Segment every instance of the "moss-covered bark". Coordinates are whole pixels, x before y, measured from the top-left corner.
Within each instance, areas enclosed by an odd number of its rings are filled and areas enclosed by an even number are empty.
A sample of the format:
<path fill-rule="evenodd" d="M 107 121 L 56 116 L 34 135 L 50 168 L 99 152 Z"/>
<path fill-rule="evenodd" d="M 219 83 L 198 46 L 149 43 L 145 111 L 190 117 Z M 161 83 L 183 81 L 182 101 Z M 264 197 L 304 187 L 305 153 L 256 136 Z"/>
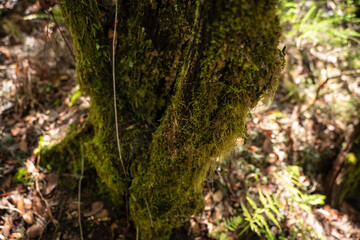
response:
<path fill-rule="evenodd" d="M 249 110 L 255 106 L 261 98 L 268 97 L 275 91 L 283 60 L 277 48 L 280 29 L 276 12 L 277 0 L 239 0 L 195 1 L 156 0 L 119 1 L 119 19 L 116 49 L 116 88 L 119 122 L 115 123 L 114 118 L 110 53 L 111 48 L 102 21 L 104 17 L 99 10 L 99 0 L 63 0 L 61 4 L 64 17 L 72 35 L 76 52 L 78 80 L 82 90 L 91 97 L 91 104 L 89 124 L 93 126 L 92 137 L 78 138 L 83 149 L 83 156 L 94 165 L 100 177 L 113 194 L 113 200 L 120 202 L 128 190 L 130 198 L 130 213 L 133 220 L 140 229 L 142 239 L 167 239 L 173 227 L 179 224 L 202 206 L 201 194 L 203 181 L 215 158 L 229 151 L 236 137 L 244 135 L 245 121 Z M 122 170 L 116 146 L 115 124 L 119 126 L 123 157 L 128 173 L 126 178 Z"/>

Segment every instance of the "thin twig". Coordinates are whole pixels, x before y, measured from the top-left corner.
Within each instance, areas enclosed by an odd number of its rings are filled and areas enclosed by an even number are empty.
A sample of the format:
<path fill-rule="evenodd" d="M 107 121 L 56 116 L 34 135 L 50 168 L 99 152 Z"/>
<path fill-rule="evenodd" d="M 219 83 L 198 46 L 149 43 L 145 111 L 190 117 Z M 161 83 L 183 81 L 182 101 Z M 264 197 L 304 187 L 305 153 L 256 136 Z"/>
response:
<path fill-rule="evenodd" d="M 55 23 L 59 30 L 61 35 L 64 40 L 67 47 L 70 53 L 74 60 L 76 59 L 74 54 L 69 44 L 64 35 L 64 34 L 59 25 L 57 22 L 57 21 L 52 11 L 48 12 L 50 13 Z"/>
<path fill-rule="evenodd" d="M 85 158 L 81 157 L 81 174 L 78 185 L 78 218 L 80 233 L 81 240 L 83 240 L 83 233 L 81 221 L 81 184 L 83 176 L 84 168 L 84 159 Z"/>
<path fill-rule="evenodd" d="M 45 231 L 47 227 L 50 222 L 51 221 L 47 221 L 45 225 L 43 225 L 43 228 L 39 237 L 38 236 L 38 240 L 41 240 L 42 237 L 44 232 L 45 232 Z"/>
<path fill-rule="evenodd" d="M 139 232 L 138 225 L 136 225 L 136 240 L 140 239 L 139 238 Z"/>
<path fill-rule="evenodd" d="M 120 160 L 125 176 L 127 176 L 125 168 L 122 157 L 121 150 L 119 135 L 118 124 L 117 112 L 116 93 L 115 73 L 115 61 L 116 41 L 117 24 L 118 10 L 118 0 L 116 0 L 115 15 L 114 31 L 113 38 L 112 61 L 112 65 L 113 85 L 113 92 L 114 104 L 115 120 L 116 134 L 117 144 L 119 155 Z"/>
<path fill-rule="evenodd" d="M 3 206 L 0 206 L 0 209 L 5 210 L 15 211 L 19 213 L 21 215 L 25 214 L 20 210 L 16 208 Z"/>
<path fill-rule="evenodd" d="M 59 224 L 56 219 L 52 216 L 51 211 L 50 205 L 49 204 L 46 199 L 45 199 L 40 191 L 38 180 L 38 175 L 33 176 L 35 177 L 35 187 L 38 194 L 43 202 L 45 203 L 46 207 L 49 211 L 50 219 L 56 228 L 60 227 L 59 226 Z"/>
<path fill-rule="evenodd" d="M 153 226 L 152 218 L 148 203 L 145 197 L 144 198 L 146 205 L 150 220 L 151 226 L 152 228 Z"/>

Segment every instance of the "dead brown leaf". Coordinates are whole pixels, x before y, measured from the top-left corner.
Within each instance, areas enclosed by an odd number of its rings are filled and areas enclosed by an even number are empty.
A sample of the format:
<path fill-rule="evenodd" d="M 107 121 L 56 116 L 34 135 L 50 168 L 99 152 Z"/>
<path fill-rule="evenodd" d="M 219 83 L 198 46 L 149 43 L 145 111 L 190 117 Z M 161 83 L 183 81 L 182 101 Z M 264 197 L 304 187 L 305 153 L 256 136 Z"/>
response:
<path fill-rule="evenodd" d="M 201 234 L 201 230 L 199 225 L 198 222 L 193 219 L 191 219 L 190 222 L 190 227 L 192 234 L 196 236 L 196 235 L 200 235 Z"/>
<path fill-rule="evenodd" d="M 26 139 L 22 138 L 19 145 L 19 149 L 24 152 L 26 152 L 28 149 L 27 143 Z M 25 136 L 26 138 L 26 135 L 22 135 Z"/>
<path fill-rule="evenodd" d="M 84 217 L 87 217 L 92 216 L 96 214 L 102 210 L 104 206 L 104 203 L 100 201 L 99 201 L 92 203 L 91 207 L 91 211 L 85 212 L 84 213 Z"/>
<path fill-rule="evenodd" d="M 26 212 L 23 216 L 23 218 L 27 224 L 32 225 L 34 222 L 33 212 L 31 211 Z"/>
<path fill-rule="evenodd" d="M 212 197 L 214 202 L 216 203 L 221 202 L 221 201 L 223 198 L 223 194 L 221 190 L 219 190 L 215 192 Z"/>
<path fill-rule="evenodd" d="M 51 193 L 56 187 L 58 183 L 58 179 L 59 177 L 57 173 L 54 172 L 47 175 L 46 179 L 47 181 L 47 185 L 45 189 L 45 195 L 47 195 Z"/>
<path fill-rule="evenodd" d="M 10 237 L 10 240 L 21 239 L 22 238 L 22 234 L 18 232 L 14 232 L 16 233 L 12 233 Z"/>
<path fill-rule="evenodd" d="M 42 205 L 40 197 L 36 195 L 34 195 L 33 202 L 32 201 L 33 207 L 33 209 L 37 212 L 41 214 L 43 211 L 43 205 Z"/>
<path fill-rule="evenodd" d="M 25 213 L 25 209 L 24 200 L 23 196 L 21 196 L 17 199 L 16 204 L 17 209 L 19 209 L 22 213 L 21 215 Z"/>
<path fill-rule="evenodd" d="M 105 221 L 109 220 L 108 215 L 109 217 L 109 211 L 106 209 L 102 209 L 101 211 L 95 214 L 95 217 L 100 219 L 101 221 Z"/>
<path fill-rule="evenodd" d="M 12 175 L 8 175 L 6 176 L 1 179 L 0 188 L 1 192 L 2 192 L 6 190 L 10 187 L 13 177 Z M 4 173 L 3 175 L 5 175 Z"/>
<path fill-rule="evenodd" d="M 22 130 L 18 127 L 15 127 L 10 130 L 10 131 L 13 136 L 17 136 L 21 131 Z"/>
<path fill-rule="evenodd" d="M 27 172 L 32 173 L 38 173 L 39 171 L 31 160 L 27 159 L 27 160 L 25 164 L 27 171 Z"/>
<path fill-rule="evenodd" d="M 0 52 L 4 54 L 9 60 L 13 60 L 12 59 L 11 53 L 9 49 L 5 47 L 0 47 Z"/>
<path fill-rule="evenodd" d="M 42 233 L 44 229 L 45 228 L 41 225 L 37 223 L 37 224 L 31 226 L 27 229 L 26 234 L 28 238 L 34 238 L 39 237 Z"/>
<path fill-rule="evenodd" d="M 6 240 L 10 234 L 10 231 L 13 225 L 12 222 L 12 218 L 10 217 L 9 216 L 5 223 L 2 230 L 2 234 L 5 238 Z"/>

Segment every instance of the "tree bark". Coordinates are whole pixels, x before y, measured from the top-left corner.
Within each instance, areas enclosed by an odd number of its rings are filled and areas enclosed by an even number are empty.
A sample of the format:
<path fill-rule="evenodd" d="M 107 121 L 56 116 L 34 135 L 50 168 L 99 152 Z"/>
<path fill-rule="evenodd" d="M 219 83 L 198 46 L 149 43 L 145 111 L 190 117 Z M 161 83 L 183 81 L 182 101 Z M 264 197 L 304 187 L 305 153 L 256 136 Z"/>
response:
<path fill-rule="evenodd" d="M 167 239 L 173 227 L 179 224 L 202 207 L 202 185 L 207 172 L 215 164 L 214 159 L 229 152 L 236 138 L 245 135 L 245 124 L 248 112 L 263 98 L 271 97 L 277 86 L 277 79 L 284 62 L 282 54 L 277 48 L 281 30 L 277 15 L 277 0 L 215 0 L 187 1 L 157 0 L 119 1 L 118 23 L 116 45 L 116 98 L 119 123 L 115 123 L 110 53 L 112 46 L 108 36 L 114 7 L 110 1 L 82 0 L 63 0 L 61 4 L 63 15 L 73 39 L 77 62 L 77 80 L 82 90 L 91 97 L 90 116 L 86 127 L 67 138 L 65 142 L 43 152 L 43 158 L 51 158 L 53 151 L 64 151 L 75 146 L 80 149 L 85 159 L 92 163 L 103 182 L 111 190 L 114 201 L 121 204 L 125 196 L 129 196 L 131 218 L 139 228 L 142 239 Z M 127 174 L 122 169 L 117 149 L 115 129 L 115 124 L 119 126 L 121 149 Z"/>

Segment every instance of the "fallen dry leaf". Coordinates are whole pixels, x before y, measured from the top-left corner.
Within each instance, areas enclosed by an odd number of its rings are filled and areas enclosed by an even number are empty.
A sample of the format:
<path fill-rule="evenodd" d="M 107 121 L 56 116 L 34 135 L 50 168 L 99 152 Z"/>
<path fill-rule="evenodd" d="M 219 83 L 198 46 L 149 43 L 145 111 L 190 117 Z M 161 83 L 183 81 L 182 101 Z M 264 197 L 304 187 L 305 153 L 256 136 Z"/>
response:
<path fill-rule="evenodd" d="M 104 205 L 104 203 L 100 201 L 99 201 L 92 203 L 91 207 L 91 211 L 85 212 L 84 213 L 84 217 L 87 217 L 92 216 L 99 212 L 103 209 Z"/>
<path fill-rule="evenodd" d="M 24 200 L 23 196 L 21 196 L 17 199 L 16 204 L 17 209 L 19 209 L 22 213 L 21 215 L 25 213 L 25 209 Z"/>
<path fill-rule="evenodd" d="M 11 52 L 8 48 L 4 47 L 0 47 L 0 52 L 4 54 L 9 60 L 12 60 Z"/>
<path fill-rule="evenodd" d="M 78 203 L 75 199 L 71 198 L 70 197 L 67 201 L 67 208 L 70 212 L 73 211 L 77 211 L 78 207 Z M 82 203 L 81 204 L 82 206 Z"/>
<path fill-rule="evenodd" d="M 47 195 L 51 193 L 56 187 L 58 183 L 58 174 L 54 172 L 52 173 L 51 173 L 46 177 L 47 183 L 47 185 L 44 193 L 46 194 L 44 195 Z"/>
<path fill-rule="evenodd" d="M 19 145 L 19 149 L 24 152 L 25 152 L 29 149 L 28 148 L 27 144 L 26 139 L 24 139 L 22 138 Z M 26 136 L 25 134 L 24 136 Z"/>
<path fill-rule="evenodd" d="M 49 122 L 53 122 L 57 119 L 59 115 L 56 111 L 52 110 L 51 110 L 49 114 L 48 122 L 49 120 Z"/>
<path fill-rule="evenodd" d="M 273 150 L 272 145 L 271 139 L 269 135 L 268 134 L 264 142 L 263 143 L 263 149 L 262 149 L 265 154 L 270 154 L 272 151 Z"/>
<path fill-rule="evenodd" d="M 41 200 L 39 196 L 35 195 L 34 194 L 33 203 L 32 201 L 33 207 L 33 209 L 39 213 L 41 214 L 43 212 L 43 208 L 44 208 L 41 202 Z"/>
<path fill-rule="evenodd" d="M 221 201 L 219 204 L 215 206 L 214 211 L 213 219 L 214 217 L 214 219 L 219 221 L 223 218 L 224 206 Z"/>
<path fill-rule="evenodd" d="M 22 238 L 22 234 L 18 232 L 14 232 L 16 233 L 12 233 L 10 237 L 10 240 L 21 239 Z"/>
<path fill-rule="evenodd" d="M 108 220 L 109 212 L 107 209 L 102 209 L 102 210 L 94 215 L 97 219 L 98 218 L 103 221 Z"/>
<path fill-rule="evenodd" d="M 193 235 L 199 235 L 201 234 L 201 230 L 199 225 L 198 222 L 193 219 L 190 220 L 190 225 L 191 231 Z"/>
<path fill-rule="evenodd" d="M 37 169 L 33 162 L 29 159 L 28 158 L 25 164 L 25 166 L 27 170 L 27 172 L 31 173 L 35 173 L 39 172 L 39 169 Z"/>
<path fill-rule="evenodd" d="M 31 209 L 32 207 L 32 201 L 30 199 L 26 198 L 24 200 L 25 209 Z"/>
<path fill-rule="evenodd" d="M 273 165 L 271 165 L 267 167 L 266 170 L 266 174 L 269 175 L 270 175 L 276 172 L 277 171 L 277 167 Z"/>
<path fill-rule="evenodd" d="M 215 192 L 212 197 L 214 202 L 216 203 L 221 202 L 221 201 L 223 198 L 223 194 L 221 190 L 219 190 Z"/>
<path fill-rule="evenodd" d="M 26 234 L 28 238 L 34 238 L 39 237 L 42 233 L 44 229 L 45 228 L 41 225 L 37 223 L 37 224 L 31 226 L 27 229 Z"/>
<path fill-rule="evenodd" d="M 13 177 L 12 175 L 8 175 L 6 176 L 1 178 L 0 188 L 1 192 L 4 192 L 5 191 L 10 187 Z M 5 175 L 4 173 L 3 175 Z"/>
<path fill-rule="evenodd" d="M 10 231 L 12 227 L 12 219 L 10 216 L 6 221 L 4 225 L 2 230 L 2 234 L 5 238 L 6 240 L 10 234 Z"/>
<path fill-rule="evenodd" d="M 32 225 L 34 222 L 33 212 L 31 211 L 26 212 L 23 216 L 23 218 L 27 224 Z"/>
<path fill-rule="evenodd" d="M 10 131 L 13 136 L 17 136 L 21 131 L 22 130 L 18 127 L 15 127 L 10 130 Z"/>

